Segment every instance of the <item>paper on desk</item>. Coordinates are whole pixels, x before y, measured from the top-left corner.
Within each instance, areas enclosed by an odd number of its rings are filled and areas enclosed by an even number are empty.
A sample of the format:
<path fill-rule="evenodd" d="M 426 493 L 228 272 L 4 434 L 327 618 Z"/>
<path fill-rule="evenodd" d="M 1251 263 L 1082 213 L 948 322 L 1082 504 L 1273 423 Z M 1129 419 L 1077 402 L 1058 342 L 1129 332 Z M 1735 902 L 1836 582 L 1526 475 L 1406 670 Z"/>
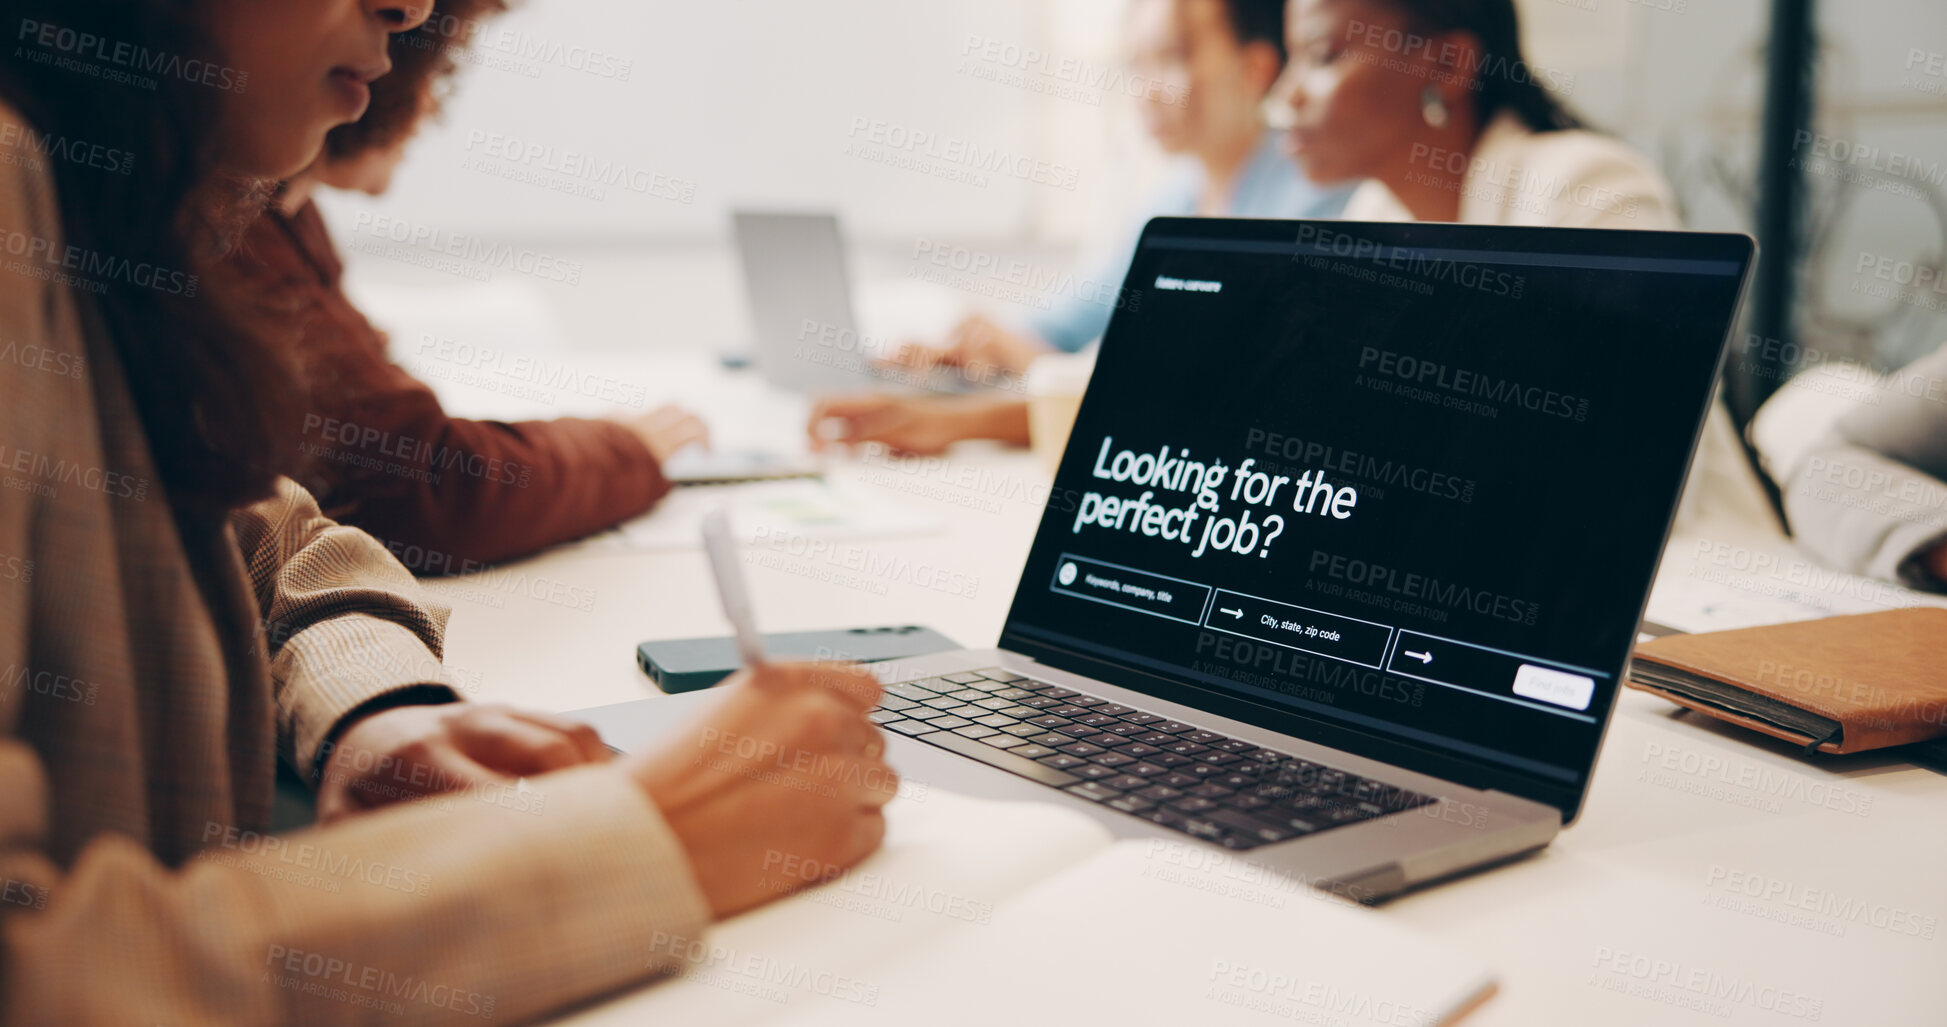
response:
<path fill-rule="evenodd" d="M 1122 841 L 1005 902 L 987 929 L 958 931 L 944 944 L 910 952 L 875 971 L 877 991 L 870 1005 L 832 999 L 798 1004 L 804 1014 L 783 1018 L 794 1024 L 984 1025 L 1026 1018 L 1037 1023 L 1315 1023 L 1362 1027 L 1429 1027 L 1456 1022 L 1494 994 L 1495 980 L 1475 958 L 1406 928 L 1382 913 L 1249 868 L 1243 859 L 1186 841 L 1155 839 Z"/>
<path fill-rule="evenodd" d="M 882 497 L 864 501 L 823 480 L 795 479 L 724 485 L 687 487 L 672 491 L 653 510 L 596 539 L 596 543 L 640 551 L 673 551 L 699 548 L 701 519 L 711 508 L 728 507 L 734 536 L 747 544 L 763 536 L 841 541 L 925 535 L 942 529 L 941 523 Z"/>
<path fill-rule="evenodd" d="M 646 1023 L 773 1024 L 908 1024 L 1243 1022 L 1430 1027 L 1454 1022 L 1493 993 L 1493 979 L 1478 962 L 1371 911 L 1267 872 L 1228 853 L 1173 838 L 1114 842 L 1093 819 L 1051 804 L 996 802 L 931 790 L 915 801 L 904 796 L 889 807 L 890 831 L 885 850 L 835 881 L 722 925 L 685 947 L 694 960 L 680 975 L 564 1021 L 579 1027 Z"/>
<path fill-rule="evenodd" d="M 1727 526 L 1692 534 L 1674 536 L 1666 547 L 1648 604 L 1648 619 L 1689 632 L 1728 630 L 1925 604 L 1947 605 L 1943 597 L 1916 592 L 1895 584 L 1828 568 L 1783 537 Z"/>
<path fill-rule="evenodd" d="M 1092 820 L 1051 804 L 1003 802 L 968 797 L 908 783 L 887 810 L 888 834 L 884 847 L 865 862 L 824 885 L 718 925 L 699 940 L 698 959 L 682 974 L 561 1022 L 579 1027 L 614 1024 L 769 1024 L 809 1005 L 841 1003 L 836 994 L 866 995 L 883 986 L 884 966 L 900 952 L 923 950 L 960 933 L 984 934 L 1000 903 L 1110 844 L 1107 830 Z M 779 854 L 778 867 L 789 872 L 788 855 Z"/>

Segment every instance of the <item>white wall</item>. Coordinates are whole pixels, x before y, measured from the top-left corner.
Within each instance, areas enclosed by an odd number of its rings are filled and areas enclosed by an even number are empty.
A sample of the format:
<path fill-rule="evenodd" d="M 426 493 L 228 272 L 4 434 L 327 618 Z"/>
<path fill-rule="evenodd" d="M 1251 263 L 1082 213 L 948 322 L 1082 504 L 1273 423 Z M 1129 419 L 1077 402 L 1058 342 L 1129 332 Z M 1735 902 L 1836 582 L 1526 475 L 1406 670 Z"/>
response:
<path fill-rule="evenodd" d="M 1082 242 L 1105 239 L 1157 177 L 1160 163 L 1133 131 L 1129 99 L 1093 78 L 1114 70 L 1124 0 L 647 0 L 528 0 L 489 27 L 479 64 L 465 71 L 445 120 L 419 141 L 392 194 L 379 202 L 335 200 L 329 208 L 341 223 L 358 211 L 397 214 L 444 231 L 563 246 L 708 243 L 717 261 L 732 206 L 837 208 L 854 242 L 892 254 L 910 253 L 917 239 L 1050 247 L 1056 260 Z M 1519 0 L 1532 61 L 1573 75 L 1572 105 L 1655 156 L 1677 186 L 1693 228 L 1749 229 L 1767 6 L 1759 0 Z M 1947 5 L 1938 0 L 1825 0 L 1821 132 L 1947 165 L 1947 77 L 1914 76 L 1906 67 L 1910 51 L 1947 52 Z M 1848 187 L 1816 176 L 1840 272 L 1825 267 L 1813 290 L 1815 330 L 1833 344 L 1908 353 L 1942 341 L 1942 312 L 1861 296 L 1853 266 L 1862 252 L 1940 263 L 1947 229 L 1932 199 Z M 868 138 L 860 122 L 1052 165 L 1064 181 L 1044 185 L 942 159 L 940 174 L 891 167 L 846 152 Z M 600 200 L 557 192 L 572 176 L 541 170 L 537 185 L 478 170 L 494 140 L 550 149 L 538 163 L 576 161 L 627 168 L 649 194 L 610 185 Z M 627 61 L 627 81 L 575 68 L 592 49 L 611 70 Z M 683 202 L 653 195 L 694 189 Z"/>
<path fill-rule="evenodd" d="M 1876 173 L 1869 156 L 1855 181 L 1842 180 L 1831 163 L 1809 162 L 1814 258 L 1802 281 L 1801 340 L 1827 356 L 1844 356 L 1897 365 L 1947 342 L 1947 292 L 1890 299 L 1869 294 L 1878 277 L 1858 270 L 1863 257 L 1886 258 L 1896 268 L 1947 265 L 1947 134 L 1947 77 L 1908 68 L 1913 53 L 1947 55 L 1947 5 L 1937 0 L 1825 0 L 1820 5 L 1817 134 L 1848 148 L 1877 148 L 1885 167 L 1894 153 L 1905 161 L 1901 174 Z M 1756 194 L 1757 152 L 1769 5 L 1758 0 L 1612 0 L 1521 0 L 1534 58 L 1579 72 L 1573 101 L 1595 119 L 1655 155 L 1678 190 L 1692 228 L 1750 231 Z"/>
<path fill-rule="evenodd" d="M 539 239 L 674 238 L 720 235 L 730 205 L 837 206 L 862 233 L 893 229 L 1012 236 L 1027 230 L 1033 194 L 1049 188 L 1003 175 L 985 175 L 985 184 L 950 181 L 846 155 L 847 146 L 868 140 L 857 125 L 879 121 L 900 133 L 928 133 L 946 145 L 960 143 L 1046 160 L 1033 93 L 977 80 L 962 53 L 973 36 L 1026 44 L 1039 36 L 1034 4 L 1021 0 L 942 4 L 886 0 L 719 0 L 697 3 L 531 0 L 487 27 L 482 63 L 465 71 L 444 121 L 421 139 L 393 194 L 377 209 L 407 211 L 446 228 Z M 500 155 L 550 147 L 557 167 L 571 158 L 679 179 L 685 188 L 635 176 L 647 192 L 611 187 L 600 201 L 493 176 L 476 168 L 499 145 Z M 627 81 L 568 67 L 585 47 L 629 63 Z M 569 184 L 572 175 L 542 173 L 545 183 Z M 693 185 L 688 202 L 664 197 Z"/>

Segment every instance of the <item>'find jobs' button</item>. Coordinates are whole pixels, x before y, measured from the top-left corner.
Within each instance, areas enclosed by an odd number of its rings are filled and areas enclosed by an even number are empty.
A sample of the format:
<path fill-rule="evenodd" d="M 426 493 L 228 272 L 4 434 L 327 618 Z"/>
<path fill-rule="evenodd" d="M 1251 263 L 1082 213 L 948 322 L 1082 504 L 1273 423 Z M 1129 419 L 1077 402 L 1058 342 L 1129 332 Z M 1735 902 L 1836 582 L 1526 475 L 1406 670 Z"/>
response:
<path fill-rule="evenodd" d="M 1590 677 L 1523 663 L 1517 670 L 1512 690 L 1517 695 L 1576 710 L 1587 710 L 1592 697 L 1595 683 Z"/>

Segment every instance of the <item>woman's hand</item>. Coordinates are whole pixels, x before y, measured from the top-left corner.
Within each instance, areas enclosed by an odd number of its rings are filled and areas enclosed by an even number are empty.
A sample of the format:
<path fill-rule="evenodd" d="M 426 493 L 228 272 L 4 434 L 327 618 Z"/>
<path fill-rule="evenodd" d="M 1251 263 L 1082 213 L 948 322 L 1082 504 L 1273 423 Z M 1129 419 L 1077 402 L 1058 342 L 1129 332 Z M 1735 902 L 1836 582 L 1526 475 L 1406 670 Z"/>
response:
<path fill-rule="evenodd" d="M 1924 556 L 1924 563 L 1928 571 L 1938 582 L 1947 583 L 1947 543 L 1936 546 Z"/>
<path fill-rule="evenodd" d="M 322 825 L 365 810 L 442 793 L 513 790 L 519 778 L 611 759 L 612 755 L 590 726 L 551 715 L 496 705 L 461 702 L 391 707 L 366 716 L 347 726 L 331 748 L 323 768 L 316 799 L 317 820 Z"/>
<path fill-rule="evenodd" d="M 924 372 L 935 366 L 956 367 L 972 382 L 991 384 L 991 372 L 1016 376 L 1024 374 L 1034 359 L 1053 351 L 1043 340 L 1012 331 L 986 315 L 977 314 L 965 318 L 950 331 L 944 345 L 939 348 L 907 343 L 892 359 L 892 363 Z"/>
<path fill-rule="evenodd" d="M 709 448 L 709 433 L 704 421 L 689 411 L 673 404 L 663 406 L 647 413 L 619 419 L 620 423 L 635 433 L 656 460 L 658 466 L 663 466 L 677 452 L 691 445 Z"/>
<path fill-rule="evenodd" d="M 821 449 L 833 444 L 880 443 L 900 453 L 927 455 L 940 453 L 953 443 L 967 439 L 992 439 L 1024 447 L 1029 441 L 1027 406 L 1023 399 L 1001 396 L 948 397 L 864 392 L 856 395 L 826 398 L 816 403 L 806 426 L 813 448 Z"/>
<path fill-rule="evenodd" d="M 897 792 L 898 778 L 884 761 L 885 741 L 880 729 L 866 718 L 882 691 L 872 673 L 856 665 L 825 662 L 810 664 L 770 664 L 740 672 L 720 687 L 734 692 L 708 719 L 662 750 L 629 758 L 622 766 L 646 790 L 685 847 L 701 890 L 718 918 L 762 904 L 856 863 L 879 847 L 886 829 L 882 808 Z"/>

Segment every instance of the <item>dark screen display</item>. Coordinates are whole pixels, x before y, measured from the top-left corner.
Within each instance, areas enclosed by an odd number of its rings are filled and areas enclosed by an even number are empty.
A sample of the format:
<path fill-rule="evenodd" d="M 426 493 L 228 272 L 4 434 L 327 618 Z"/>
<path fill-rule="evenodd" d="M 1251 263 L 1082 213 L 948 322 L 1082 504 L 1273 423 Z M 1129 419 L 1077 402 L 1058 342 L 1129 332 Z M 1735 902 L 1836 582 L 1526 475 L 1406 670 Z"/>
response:
<path fill-rule="evenodd" d="M 1736 236 L 1417 225 L 1173 220 L 1153 222 L 1138 249 L 1126 288 L 1142 297 L 1111 324 L 1007 624 L 1005 641 L 1060 666 L 1065 653 L 1086 658 L 1087 672 L 1139 689 L 1156 680 L 1198 687 L 1299 719 L 1337 725 L 1579 794 L 1594 755 L 1707 403 L 1748 260 L 1748 241 Z"/>

